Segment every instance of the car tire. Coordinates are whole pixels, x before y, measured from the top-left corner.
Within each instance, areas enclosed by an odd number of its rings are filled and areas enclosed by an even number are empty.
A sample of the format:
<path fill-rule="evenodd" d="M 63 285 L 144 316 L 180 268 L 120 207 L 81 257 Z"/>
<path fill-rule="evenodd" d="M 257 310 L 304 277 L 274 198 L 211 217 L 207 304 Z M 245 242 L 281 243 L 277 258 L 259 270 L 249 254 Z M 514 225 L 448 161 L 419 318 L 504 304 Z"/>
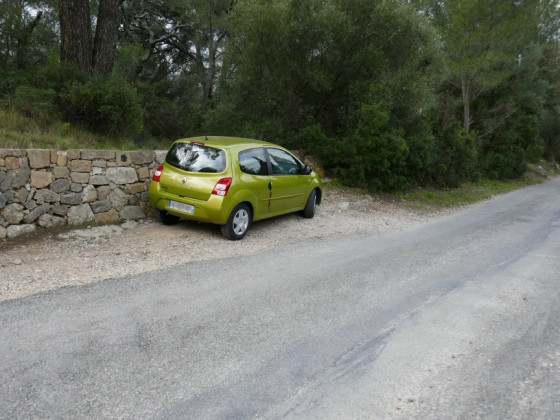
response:
<path fill-rule="evenodd" d="M 155 217 L 158 221 L 165 225 L 172 225 L 177 223 L 180 219 L 180 217 L 169 214 L 167 211 L 158 209 L 156 208 L 154 211 Z"/>
<path fill-rule="evenodd" d="M 251 222 L 251 212 L 248 206 L 244 203 L 237 205 L 231 213 L 226 224 L 221 226 L 221 230 L 223 235 L 227 238 L 231 240 L 239 240 L 243 238 L 246 234 L 249 229 Z"/>
<path fill-rule="evenodd" d="M 315 211 L 317 203 L 317 191 L 313 190 L 310 194 L 307 201 L 306 205 L 303 211 L 303 216 L 306 218 L 313 218 L 315 214 Z"/>

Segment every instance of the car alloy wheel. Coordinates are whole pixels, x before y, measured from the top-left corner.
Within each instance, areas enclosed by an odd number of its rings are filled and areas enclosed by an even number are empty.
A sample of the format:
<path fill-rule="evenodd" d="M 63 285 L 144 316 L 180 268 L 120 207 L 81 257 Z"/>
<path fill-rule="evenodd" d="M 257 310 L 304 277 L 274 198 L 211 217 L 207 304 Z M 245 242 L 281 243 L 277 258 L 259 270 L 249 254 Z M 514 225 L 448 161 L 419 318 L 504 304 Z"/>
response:
<path fill-rule="evenodd" d="M 246 234 L 249 228 L 251 221 L 251 215 L 249 207 L 245 204 L 242 203 L 235 207 L 230 216 L 226 224 L 221 227 L 222 233 L 224 236 L 232 240 L 239 240 L 243 238 Z"/>
<path fill-rule="evenodd" d="M 248 227 L 249 220 L 249 216 L 247 211 L 244 209 L 240 209 L 235 215 L 233 219 L 233 230 L 236 235 L 240 235 L 244 234 Z"/>

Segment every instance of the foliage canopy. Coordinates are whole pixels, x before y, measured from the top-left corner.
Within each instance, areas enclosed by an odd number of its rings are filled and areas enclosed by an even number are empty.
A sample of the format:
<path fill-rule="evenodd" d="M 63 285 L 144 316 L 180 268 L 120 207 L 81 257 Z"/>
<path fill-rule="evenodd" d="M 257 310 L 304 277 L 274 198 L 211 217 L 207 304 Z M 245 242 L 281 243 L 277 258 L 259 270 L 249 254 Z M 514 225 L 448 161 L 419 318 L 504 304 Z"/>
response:
<path fill-rule="evenodd" d="M 79 125 L 99 134 L 132 137 L 139 145 L 154 138 L 169 139 L 205 133 L 264 138 L 319 156 L 326 170 L 347 184 L 378 190 L 396 190 L 415 185 L 454 186 L 483 176 L 493 178 L 519 177 L 530 163 L 545 157 L 557 162 L 560 158 L 560 11 L 555 0 L 472 0 L 94 0 L 11 0 L 0 3 L 0 104 L 41 121 L 59 121 Z"/>

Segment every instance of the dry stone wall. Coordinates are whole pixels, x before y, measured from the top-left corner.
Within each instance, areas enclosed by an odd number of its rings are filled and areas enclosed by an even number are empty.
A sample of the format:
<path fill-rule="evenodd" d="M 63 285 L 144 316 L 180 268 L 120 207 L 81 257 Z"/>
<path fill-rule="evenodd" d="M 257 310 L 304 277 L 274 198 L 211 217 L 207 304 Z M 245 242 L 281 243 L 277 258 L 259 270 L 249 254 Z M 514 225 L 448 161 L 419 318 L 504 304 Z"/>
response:
<path fill-rule="evenodd" d="M 80 225 L 88 222 L 109 223 L 118 221 L 145 218 L 149 212 L 148 199 L 148 190 L 151 177 L 155 168 L 162 164 L 166 151 L 120 151 L 98 150 L 70 150 L 66 151 L 46 150 L 0 149 L 0 239 L 7 237 L 14 237 L 34 231 L 39 226 L 46 228 L 64 224 Z"/>

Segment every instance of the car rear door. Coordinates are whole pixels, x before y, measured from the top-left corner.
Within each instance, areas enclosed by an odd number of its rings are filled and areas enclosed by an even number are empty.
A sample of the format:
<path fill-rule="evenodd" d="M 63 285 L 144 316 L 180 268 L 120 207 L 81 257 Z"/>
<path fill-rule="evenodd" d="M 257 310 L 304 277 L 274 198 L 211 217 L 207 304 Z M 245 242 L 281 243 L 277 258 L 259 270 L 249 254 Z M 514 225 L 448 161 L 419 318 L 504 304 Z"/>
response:
<path fill-rule="evenodd" d="M 268 216 L 269 212 L 270 198 L 270 189 L 269 168 L 266 154 L 263 147 L 242 150 L 238 156 L 241 173 L 240 181 L 244 188 L 253 191 L 255 196 L 254 211 L 254 218 L 257 219 Z"/>

